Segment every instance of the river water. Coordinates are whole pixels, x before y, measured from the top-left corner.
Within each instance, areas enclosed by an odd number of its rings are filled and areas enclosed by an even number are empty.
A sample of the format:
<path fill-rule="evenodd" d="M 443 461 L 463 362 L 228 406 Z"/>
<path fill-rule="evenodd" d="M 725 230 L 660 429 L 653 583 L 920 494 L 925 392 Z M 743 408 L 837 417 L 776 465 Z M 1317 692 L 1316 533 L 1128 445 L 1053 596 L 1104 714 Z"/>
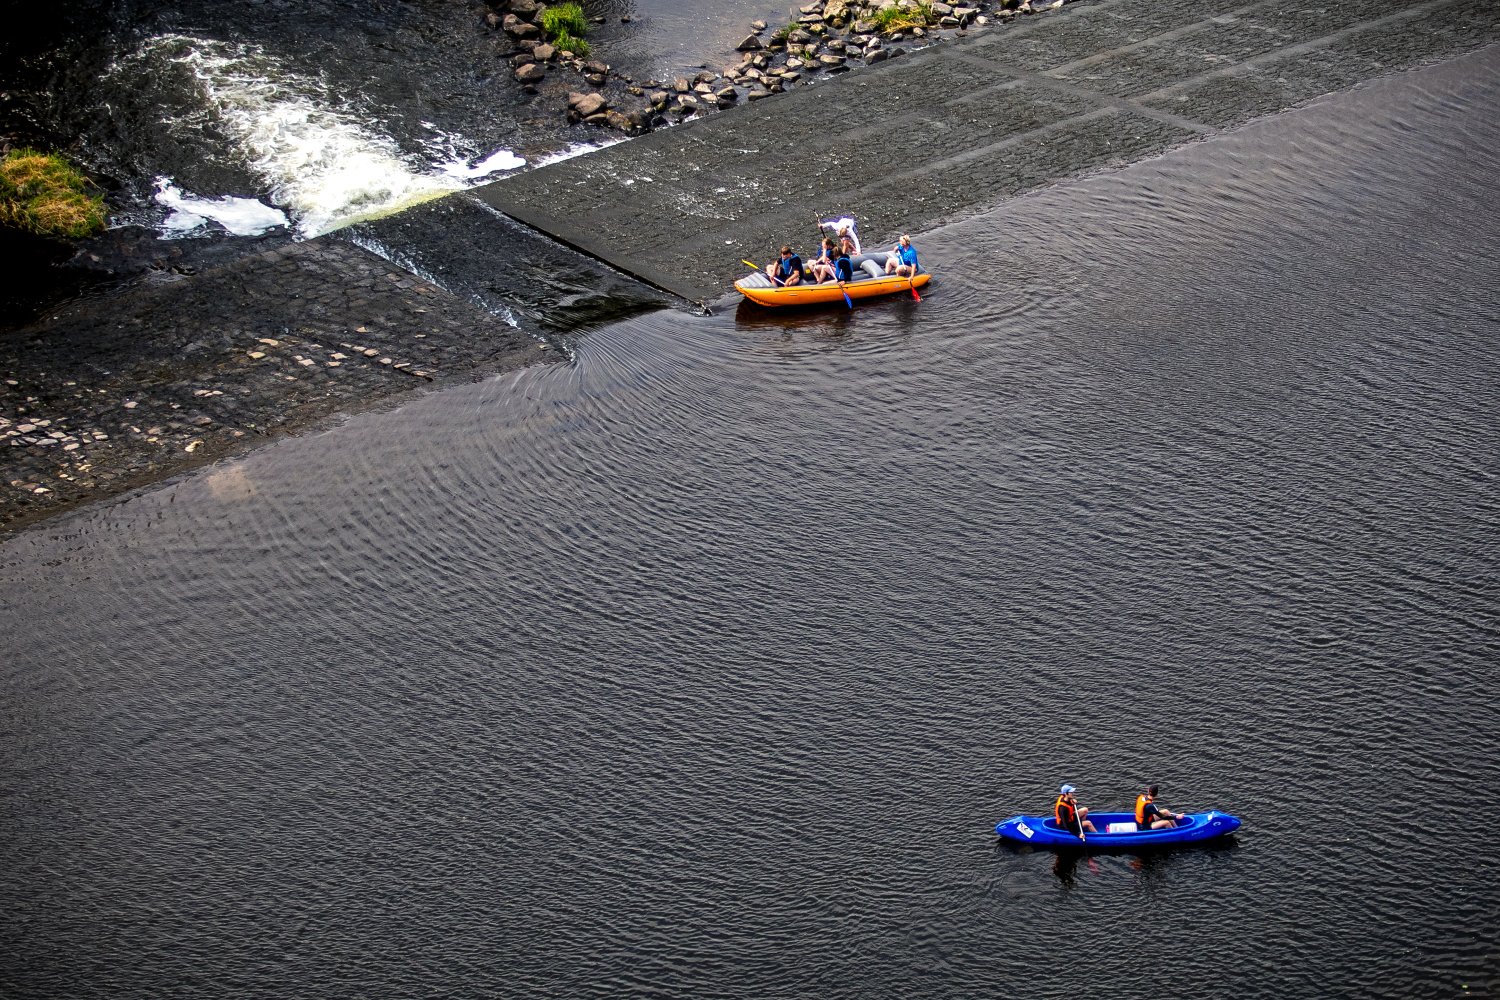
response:
<path fill-rule="evenodd" d="M 947 229 L 913 235 L 937 278 L 924 295 L 789 317 L 729 307 L 708 318 L 661 310 L 579 337 L 572 360 L 438 393 L 222 464 L 132 499 L 49 522 L 0 546 L 0 622 L 7 645 L 0 702 L 0 992 L 7 996 L 680 996 L 684 997 L 1483 996 L 1500 990 L 1500 868 L 1486 843 L 1500 781 L 1499 357 L 1495 276 L 1500 270 L 1500 49 L 1390 79 L 1123 170 L 1057 185 Z M 1073 781 L 1093 808 L 1122 808 L 1153 779 L 1171 808 L 1227 808 L 1246 821 L 1236 841 L 1211 849 L 1081 860 L 1005 850 L 991 833 L 998 818 L 1047 809 L 1059 781 Z"/>

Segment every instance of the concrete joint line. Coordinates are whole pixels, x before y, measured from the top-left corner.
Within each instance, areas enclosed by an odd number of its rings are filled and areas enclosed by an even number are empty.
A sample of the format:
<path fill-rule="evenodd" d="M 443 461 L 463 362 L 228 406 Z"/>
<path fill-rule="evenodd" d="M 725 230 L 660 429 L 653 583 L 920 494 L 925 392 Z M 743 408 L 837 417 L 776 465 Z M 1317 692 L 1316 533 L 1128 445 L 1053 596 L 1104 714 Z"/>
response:
<path fill-rule="evenodd" d="M 1140 96 L 1139 100 L 1158 99 L 1170 97 L 1210 80 L 1233 77 L 1281 60 L 1325 48 L 1345 38 L 1365 31 L 1424 16 L 1439 8 L 1454 4 L 1458 0 L 1428 0 L 1423 3 L 1382 17 L 1348 26 L 1333 33 L 1247 59 L 1237 64 L 1210 71 Z"/>
<path fill-rule="evenodd" d="M 976 148 L 938 160 L 925 162 L 919 167 L 904 172 L 887 174 L 880 178 L 880 183 L 915 181 L 927 175 L 961 165 L 1022 144 L 1042 138 L 1051 133 L 1069 126 L 1120 113 L 1116 108 L 1101 108 L 1012 136 L 992 144 Z M 867 194 L 868 188 L 857 188 L 836 193 L 829 198 L 830 203 L 855 203 L 857 199 Z"/>
<path fill-rule="evenodd" d="M 1138 115 L 1188 131 L 1208 135 L 1217 131 L 1213 126 L 1142 105 L 1132 100 L 1110 96 L 1069 82 L 1025 70 L 1001 67 L 991 61 L 963 53 L 954 53 L 955 57 L 967 62 L 988 67 L 1009 74 L 1013 80 L 967 95 L 960 100 L 964 102 L 980 98 L 987 94 L 1024 84 L 1037 86 Z"/>
<path fill-rule="evenodd" d="M 1097 53 L 1047 70 L 1048 74 L 1066 73 L 1145 48 L 1162 41 L 1170 41 L 1195 34 L 1210 27 L 1224 25 L 1226 18 L 1237 18 L 1263 10 L 1282 6 L 1281 0 L 1262 0 L 1227 13 L 1192 22 L 1107 51 Z M 1092 9 L 1109 14 L 1115 6 L 1130 6 L 1134 0 L 1119 0 L 1119 2 Z"/>

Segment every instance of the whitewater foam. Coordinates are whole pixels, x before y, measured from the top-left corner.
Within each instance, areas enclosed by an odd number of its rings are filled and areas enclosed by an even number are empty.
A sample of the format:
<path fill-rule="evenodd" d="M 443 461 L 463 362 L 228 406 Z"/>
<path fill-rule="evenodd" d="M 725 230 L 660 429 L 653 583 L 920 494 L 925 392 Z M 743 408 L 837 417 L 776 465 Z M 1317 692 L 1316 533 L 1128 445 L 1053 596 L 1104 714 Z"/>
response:
<path fill-rule="evenodd" d="M 258 235 L 276 227 L 290 225 L 286 214 L 255 199 L 230 196 L 203 198 L 183 192 L 168 178 L 160 177 L 155 180 L 155 201 L 169 209 L 169 214 L 159 227 L 163 238 L 179 238 L 196 234 L 209 228 L 210 222 L 216 223 L 230 233 L 242 236 Z"/>
<path fill-rule="evenodd" d="M 152 38 L 141 51 L 144 58 L 164 58 L 187 69 L 215 123 L 236 145 L 230 153 L 266 182 L 265 198 L 290 213 L 297 236 L 307 238 L 460 190 L 493 173 L 522 166 L 525 161 L 506 150 L 495 151 L 474 164 L 459 156 L 440 163 L 422 163 L 402 155 L 391 138 L 373 132 L 349 113 L 337 109 L 322 83 L 295 74 L 258 46 L 177 35 Z M 191 211 L 235 231 L 218 216 L 192 207 Z M 199 134 L 196 120 L 173 123 Z M 185 216 L 173 223 L 173 231 L 189 222 Z"/>

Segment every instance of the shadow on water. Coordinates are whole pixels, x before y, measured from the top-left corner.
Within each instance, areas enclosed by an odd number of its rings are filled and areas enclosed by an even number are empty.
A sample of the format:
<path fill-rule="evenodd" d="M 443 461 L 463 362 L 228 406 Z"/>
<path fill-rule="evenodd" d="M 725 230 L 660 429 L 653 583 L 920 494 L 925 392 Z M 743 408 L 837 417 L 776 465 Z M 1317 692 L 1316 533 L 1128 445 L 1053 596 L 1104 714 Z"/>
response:
<path fill-rule="evenodd" d="M 1072 890 L 1078 886 L 1080 865 L 1091 874 L 1100 874 L 1099 862 L 1104 859 L 1123 859 L 1128 869 L 1137 876 L 1146 890 L 1166 884 L 1171 871 L 1192 856 L 1226 858 L 1237 852 L 1240 846 L 1236 835 L 1232 834 L 1207 843 L 1165 846 L 1154 848 L 1093 847 L 1085 849 L 1056 848 L 1048 849 L 1013 843 L 997 837 L 995 853 L 1018 858 L 1034 855 L 1051 855 L 1051 873 L 1063 889 Z"/>

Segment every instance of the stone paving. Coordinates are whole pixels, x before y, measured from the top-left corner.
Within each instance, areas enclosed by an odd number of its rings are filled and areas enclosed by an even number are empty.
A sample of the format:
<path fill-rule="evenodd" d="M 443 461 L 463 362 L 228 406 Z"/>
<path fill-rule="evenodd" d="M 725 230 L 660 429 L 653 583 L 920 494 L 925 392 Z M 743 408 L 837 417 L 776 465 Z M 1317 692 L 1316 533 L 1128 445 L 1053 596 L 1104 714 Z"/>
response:
<path fill-rule="evenodd" d="M 1483 0 L 1081 0 L 712 116 L 519 175 L 364 229 L 468 300 L 335 236 L 252 256 L 220 268 L 68 305 L 27 328 L 0 335 L 0 530 L 13 529 L 80 503 L 119 494 L 268 439 L 432 383 L 525 365 L 551 356 L 536 339 L 499 319 L 487 288 L 497 268 L 545 286 L 545 262 L 560 258 L 519 243 L 512 218 L 690 301 L 718 300 L 745 270 L 740 258 L 763 260 L 784 240 L 812 243 L 815 219 L 853 211 L 869 244 L 979 213 L 1040 185 L 1145 157 L 1390 72 L 1451 56 L 1500 40 L 1500 2 Z M 632 296 L 605 276 L 594 280 L 597 303 L 568 287 L 537 304 L 536 315 L 566 307 L 594 317 L 654 306 L 653 296 Z M 519 259 L 497 261 L 505 246 Z"/>
<path fill-rule="evenodd" d="M 315 240 L 244 259 L 218 270 L 167 280 L 132 295 L 76 302 L 33 327 L 0 337 L 0 526 L 13 529 L 82 502 L 116 494 L 238 451 L 267 438 L 454 376 L 518 367 L 550 356 L 535 339 L 374 255 L 337 240 Z"/>
<path fill-rule="evenodd" d="M 474 193 L 496 208 L 619 268 L 692 301 L 715 301 L 746 271 L 740 258 L 767 261 L 781 242 L 813 243 L 815 219 L 853 213 L 867 243 L 927 229 L 990 209 L 1021 192 L 1096 169 L 1128 163 L 1390 72 L 1448 57 L 1500 39 L 1500 4 L 1492 0 L 1150 0 L 1087 0 L 971 33 L 895 60 L 488 185 Z"/>

